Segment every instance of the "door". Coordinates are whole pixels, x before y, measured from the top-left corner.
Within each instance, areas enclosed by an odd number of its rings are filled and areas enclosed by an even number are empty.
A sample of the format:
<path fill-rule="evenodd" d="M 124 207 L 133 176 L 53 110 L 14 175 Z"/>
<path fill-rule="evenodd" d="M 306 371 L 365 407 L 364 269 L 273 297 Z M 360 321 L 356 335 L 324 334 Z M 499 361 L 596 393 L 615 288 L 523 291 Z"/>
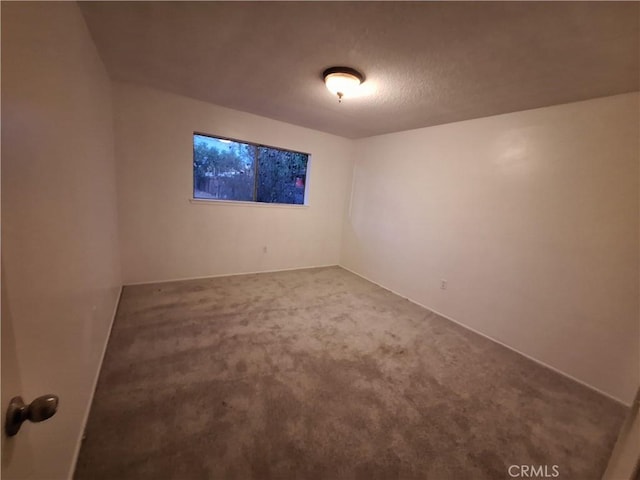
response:
<path fill-rule="evenodd" d="M 12 397 L 19 394 L 23 391 L 16 349 L 15 334 L 8 299 L 4 268 L 2 266 L 1 293 L 1 381 L 2 419 L 4 428 L 4 415 Z M 22 478 L 30 478 L 33 474 L 32 441 L 30 437 L 31 432 L 25 428 L 20 435 L 9 438 L 3 432 L 1 441 L 2 459 L 1 478 L 7 479 Z"/>
<path fill-rule="evenodd" d="M 16 436 L 2 439 L 2 479 L 66 480 L 72 476 L 121 285 L 118 237 L 116 169 L 114 147 L 111 84 L 77 2 L 1 2 L 2 87 L 1 92 L 1 178 L 2 320 L 2 418 L 11 397 L 21 396 L 27 404 L 46 393 L 60 396 L 56 416 L 40 423 L 25 422 Z"/>

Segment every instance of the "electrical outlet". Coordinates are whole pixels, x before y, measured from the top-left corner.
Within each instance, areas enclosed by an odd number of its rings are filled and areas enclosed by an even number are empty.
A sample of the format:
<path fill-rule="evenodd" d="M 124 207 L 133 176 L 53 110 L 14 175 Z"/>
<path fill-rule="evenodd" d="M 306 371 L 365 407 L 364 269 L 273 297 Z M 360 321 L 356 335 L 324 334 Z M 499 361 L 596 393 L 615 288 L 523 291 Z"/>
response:
<path fill-rule="evenodd" d="M 441 281 L 441 285 L 440 288 L 444 290 L 448 289 L 447 288 L 447 281 L 446 279 L 442 279 Z"/>

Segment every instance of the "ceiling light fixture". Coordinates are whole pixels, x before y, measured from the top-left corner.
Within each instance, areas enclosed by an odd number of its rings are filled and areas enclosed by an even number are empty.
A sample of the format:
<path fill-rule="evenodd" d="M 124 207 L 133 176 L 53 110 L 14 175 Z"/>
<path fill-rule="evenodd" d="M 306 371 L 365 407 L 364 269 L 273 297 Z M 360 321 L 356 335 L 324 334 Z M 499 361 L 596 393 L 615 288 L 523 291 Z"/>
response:
<path fill-rule="evenodd" d="M 341 103 L 343 96 L 348 96 L 356 90 L 364 81 L 364 77 L 361 73 L 354 69 L 349 67 L 333 67 L 326 69 L 323 73 L 323 78 L 326 86 L 329 91 L 338 96 L 339 103 Z"/>

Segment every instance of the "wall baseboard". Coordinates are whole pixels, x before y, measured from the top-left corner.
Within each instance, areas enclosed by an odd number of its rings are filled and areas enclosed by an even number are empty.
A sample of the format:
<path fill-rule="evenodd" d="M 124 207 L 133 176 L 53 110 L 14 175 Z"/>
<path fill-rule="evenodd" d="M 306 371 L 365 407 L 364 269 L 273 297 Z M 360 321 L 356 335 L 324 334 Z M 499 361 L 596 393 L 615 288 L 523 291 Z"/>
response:
<path fill-rule="evenodd" d="M 108 331 L 101 354 L 97 372 L 96 373 L 92 387 L 88 405 L 82 422 L 81 434 L 77 441 L 72 464 L 70 480 L 72 480 L 76 467 L 83 441 L 85 432 L 98 383 L 104 360 L 119 306 L 123 291 L 123 286 L 120 286 L 116 301 L 114 307 Z"/>
<path fill-rule="evenodd" d="M 341 266 L 337 264 L 328 264 L 326 265 L 321 265 L 297 267 L 280 269 L 232 273 L 221 274 L 190 277 L 185 277 L 162 280 L 126 283 L 123 287 L 129 286 L 166 283 L 193 280 L 200 280 L 204 279 L 225 277 L 247 275 L 266 273 L 272 273 L 320 268 L 335 267 Z"/>
<path fill-rule="evenodd" d="M 490 336 L 467 325 L 447 315 L 437 311 L 383 285 L 343 265 L 338 265 L 342 268 L 394 294 L 406 299 L 411 302 L 452 322 L 495 343 L 504 347 L 548 369 L 588 388 L 628 408 L 632 405 L 612 395 L 569 374 L 538 359 L 520 351 Z"/>

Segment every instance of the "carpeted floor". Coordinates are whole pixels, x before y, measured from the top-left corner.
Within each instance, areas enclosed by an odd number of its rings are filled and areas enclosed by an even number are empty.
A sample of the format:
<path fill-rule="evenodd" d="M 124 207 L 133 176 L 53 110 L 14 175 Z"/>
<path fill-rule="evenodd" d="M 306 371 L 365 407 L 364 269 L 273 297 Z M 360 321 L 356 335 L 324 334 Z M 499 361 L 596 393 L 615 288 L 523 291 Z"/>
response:
<path fill-rule="evenodd" d="M 340 268 L 326 268 L 126 287 L 120 304 L 76 470 L 75 479 L 369 479 L 509 479 L 509 465 L 547 465 L 549 475 L 556 464 L 560 479 L 600 479 L 627 409 L 598 394 Z"/>

